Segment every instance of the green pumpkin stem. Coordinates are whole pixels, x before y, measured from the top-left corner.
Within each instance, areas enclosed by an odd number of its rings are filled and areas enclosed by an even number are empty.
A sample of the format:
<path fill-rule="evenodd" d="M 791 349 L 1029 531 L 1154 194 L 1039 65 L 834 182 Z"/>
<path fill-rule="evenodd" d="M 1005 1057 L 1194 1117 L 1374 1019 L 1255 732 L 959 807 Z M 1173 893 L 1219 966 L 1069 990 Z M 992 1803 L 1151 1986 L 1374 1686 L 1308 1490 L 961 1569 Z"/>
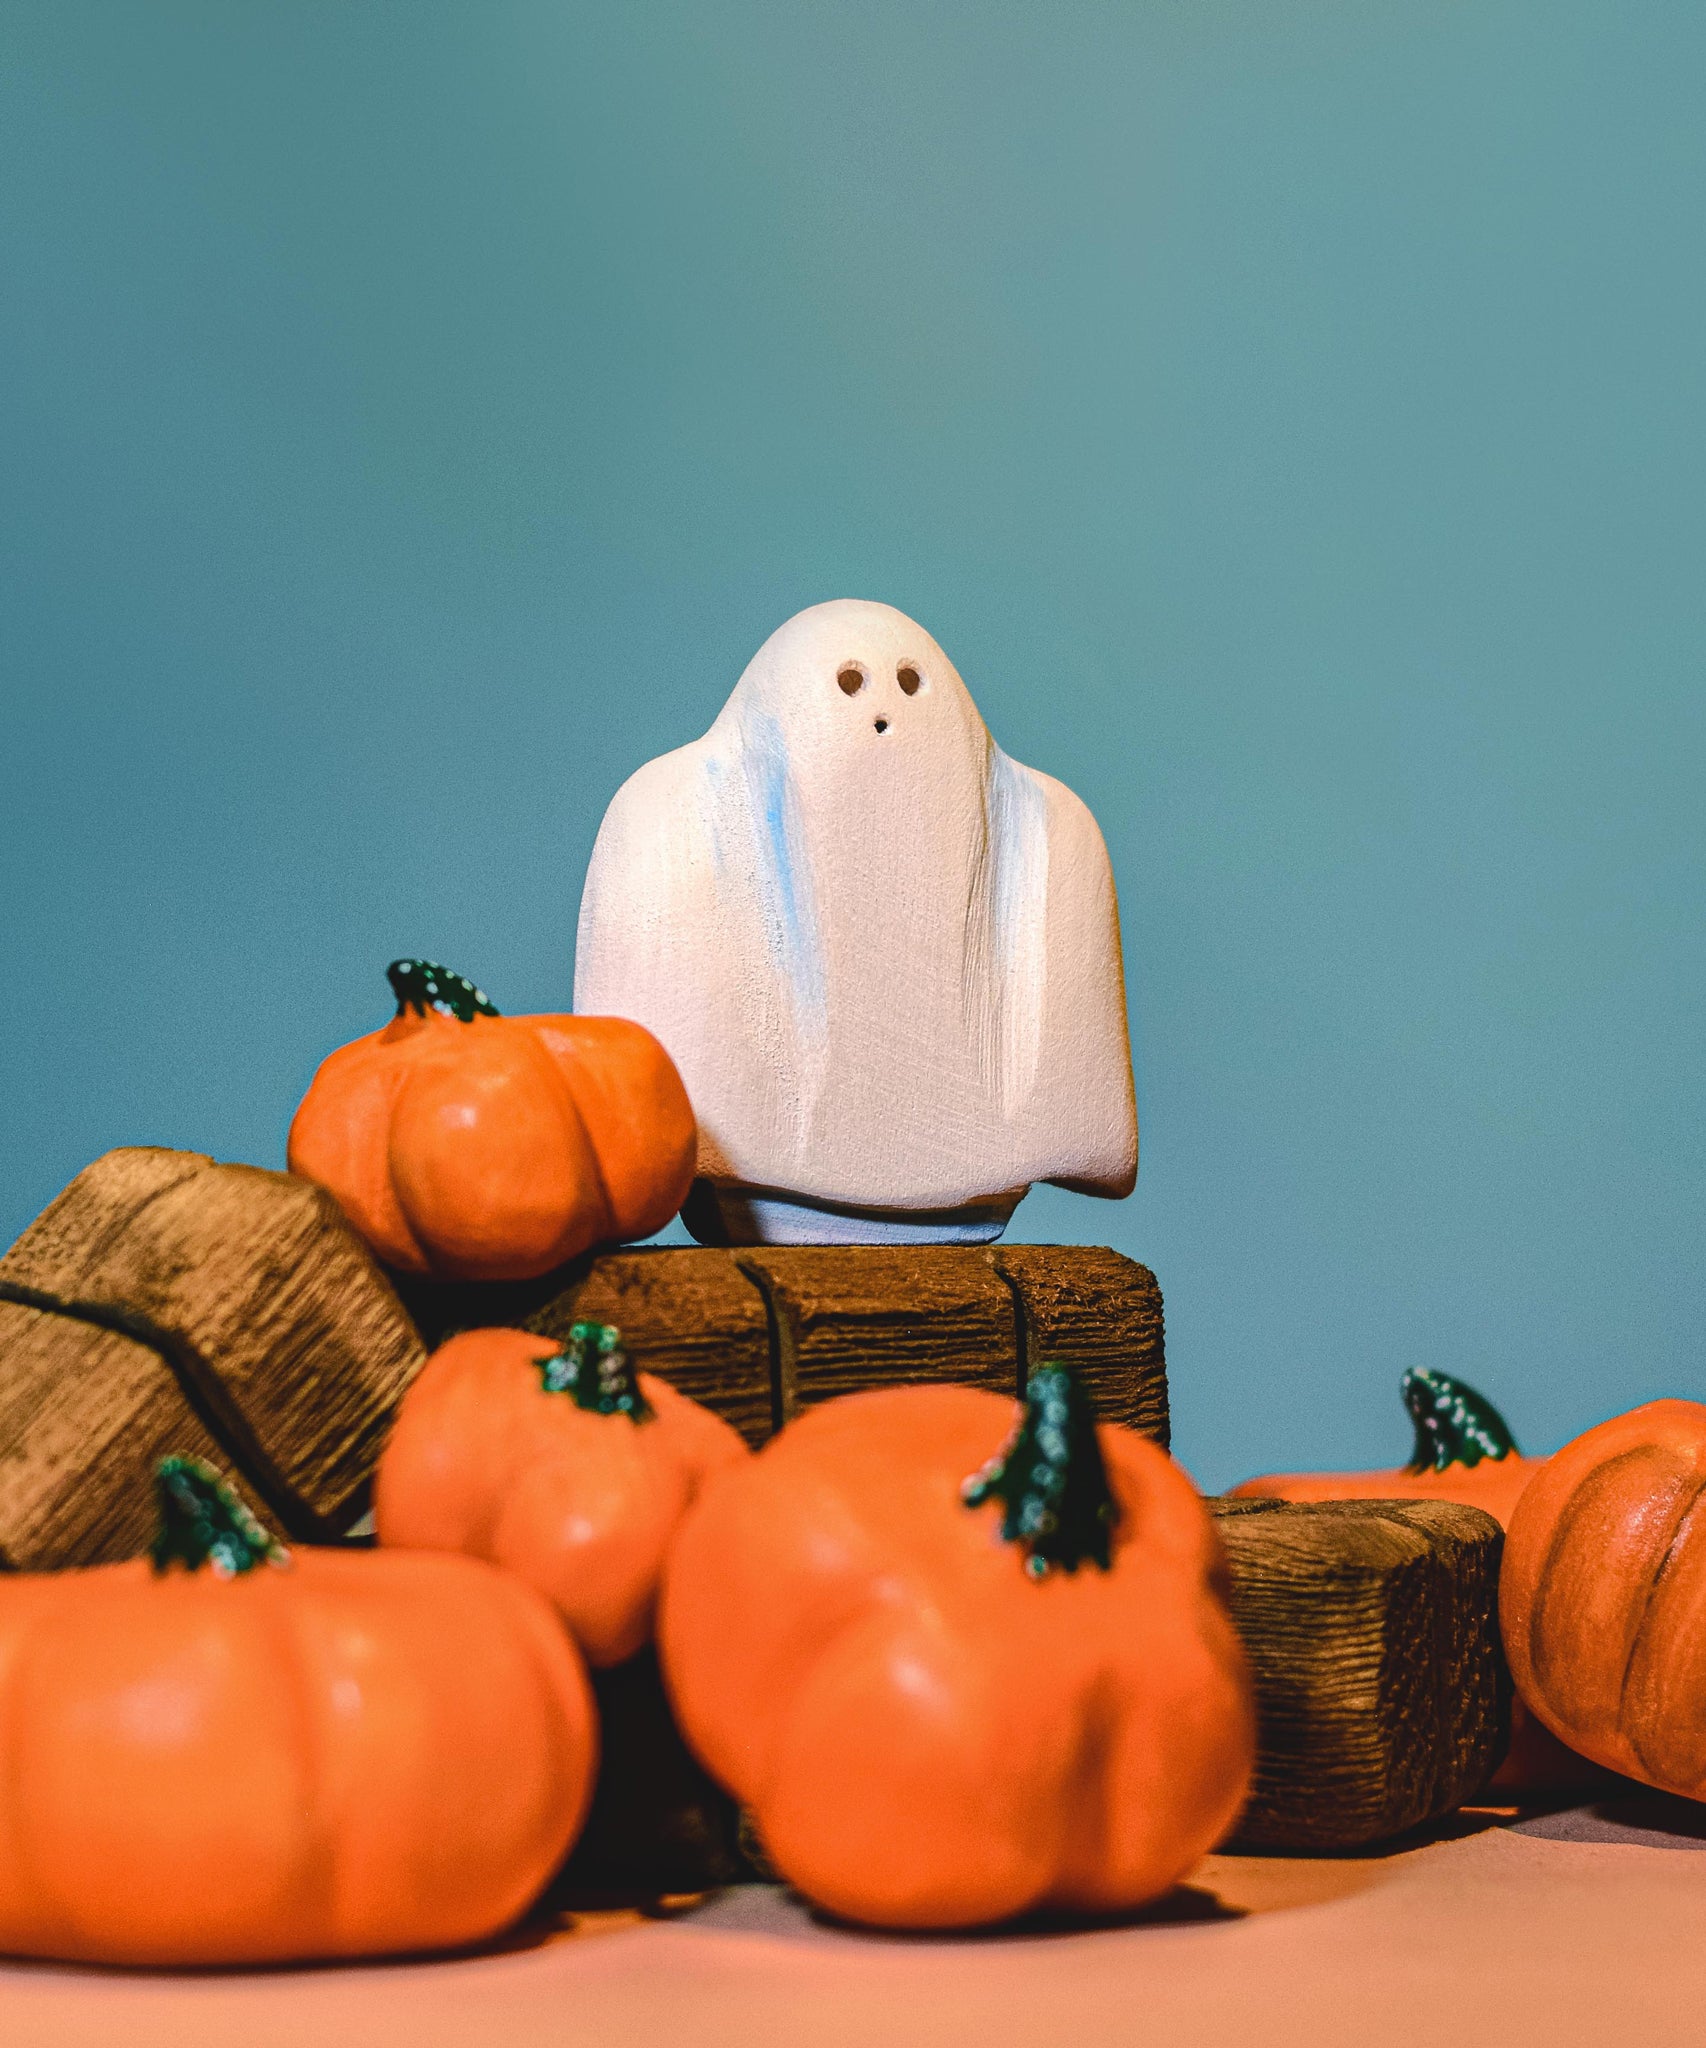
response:
<path fill-rule="evenodd" d="M 636 1370 L 623 1346 L 619 1328 L 596 1322 L 578 1322 L 571 1326 L 563 1351 L 539 1362 L 544 1392 L 568 1395 L 580 1408 L 602 1415 L 623 1414 L 636 1424 L 650 1420 L 655 1413 L 639 1385 Z"/>
<path fill-rule="evenodd" d="M 464 1023 L 471 1023 L 476 1015 L 495 1017 L 500 1013 L 480 989 L 468 979 L 428 960 L 400 959 L 391 962 L 385 971 L 397 1001 L 397 1016 L 412 1013 L 423 1016 L 432 1008 L 447 1013 Z"/>
<path fill-rule="evenodd" d="M 164 1574 L 176 1562 L 193 1573 L 207 1566 L 219 1578 L 244 1574 L 262 1563 L 284 1563 L 289 1554 L 256 1519 L 210 1465 L 199 1459 L 173 1456 L 163 1459 L 157 1467 L 155 1482 L 159 1524 L 150 1553 L 155 1573 Z"/>
<path fill-rule="evenodd" d="M 1417 1367 L 1405 1372 L 1400 1391 L 1415 1425 L 1414 1451 L 1407 1469 L 1412 1472 L 1444 1471 L 1455 1465 L 1472 1467 L 1485 1460 L 1497 1461 L 1519 1453 L 1511 1432 L 1497 1409 L 1474 1389 L 1441 1370 Z"/>
<path fill-rule="evenodd" d="M 1109 1570 L 1111 1538 L 1118 1519 L 1090 1405 L 1076 1378 L 1065 1366 L 1045 1362 L 1030 1373 L 1019 1424 L 1000 1452 L 962 1485 L 962 1499 L 973 1508 L 993 1498 L 1002 1502 L 1001 1538 L 1024 1549 L 1026 1573 L 1041 1580 L 1054 1568 L 1074 1573 L 1086 1561 Z"/>

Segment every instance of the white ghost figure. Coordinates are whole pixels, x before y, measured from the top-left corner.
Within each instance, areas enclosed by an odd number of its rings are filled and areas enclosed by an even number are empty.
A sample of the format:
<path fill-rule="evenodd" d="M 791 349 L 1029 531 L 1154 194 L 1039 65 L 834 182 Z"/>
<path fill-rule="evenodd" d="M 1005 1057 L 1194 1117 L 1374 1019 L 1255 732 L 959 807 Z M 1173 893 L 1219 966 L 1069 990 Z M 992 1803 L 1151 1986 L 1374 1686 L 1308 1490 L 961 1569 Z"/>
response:
<path fill-rule="evenodd" d="M 1086 805 L 1058 781 L 1014 762 L 994 743 L 958 673 L 929 633 L 889 605 L 851 600 L 816 605 L 789 620 L 760 648 L 705 737 L 646 764 L 617 792 L 598 833 L 579 913 L 575 1008 L 636 1019 L 661 1039 L 682 1073 L 700 1123 L 699 1180 L 684 1217 L 707 1242 L 976 1242 L 994 1239 L 1033 1180 L 1119 1197 L 1135 1184 L 1137 1135 L 1115 892 L 1103 839 Z"/>

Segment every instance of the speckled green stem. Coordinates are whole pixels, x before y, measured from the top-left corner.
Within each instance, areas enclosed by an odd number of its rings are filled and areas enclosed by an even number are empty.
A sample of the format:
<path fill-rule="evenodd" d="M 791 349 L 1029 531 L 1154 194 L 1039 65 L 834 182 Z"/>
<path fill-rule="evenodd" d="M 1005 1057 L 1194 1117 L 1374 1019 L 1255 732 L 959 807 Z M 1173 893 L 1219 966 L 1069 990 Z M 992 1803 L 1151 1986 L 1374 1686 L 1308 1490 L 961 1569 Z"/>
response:
<path fill-rule="evenodd" d="M 239 1576 L 266 1562 L 284 1563 L 289 1554 L 261 1525 L 211 1466 L 196 1458 L 167 1457 L 158 1464 L 155 1481 L 159 1524 L 150 1553 L 155 1573 L 163 1574 L 176 1563 L 193 1572 L 209 1567 L 217 1577 Z"/>
<path fill-rule="evenodd" d="M 468 979 L 428 960 L 400 959 L 390 963 L 385 972 L 398 1002 L 397 1016 L 411 1012 L 424 1016 L 429 1008 L 444 1012 L 467 1024 L 477 1015 L 496 1017 L 500 1013 L 480 989 Z"/>
<path fill-rule="evenodd" d="M 650 1420 L 654 1412 L 639 1385 L 636 1372 L 623 1346 L 619 1328 L 595 1322 L 578 1322 L 571 1327 L 563 1352 L 540 1361 L 543 1391 L 569 1396 L 579 1407 L 601 1415 L 625 1415 L 635 1424 Z"/>
<path fill-rule="evenodd" d="M 1071 1573 L 1087 1562 L 1109 1570 L 1111 1538 L 1118 1519 L 1089 1401 L 1069 1368 L 1051 1363 L 1038 1366 L 1029 1376 L 1020 1424 L 1002 1450 L 962 1486 L 962 1497 L 969 1508 L 996 1498 L 1004 1504 L 1000 1536 L 1025 1551 L 1025 1572 L 1039 1580 L 1057 1568 Z"/>
<path fill-rule="evenodd" d="M 1474 1389 L 1440 1370 L 1416 1367 L 1404 1373 L 1400 1392 L 1415 1424 L 1415 1444 L 1408 1470 L 1415 1473 L 1446 1470 L 1454 1465 L 1472 1467 L 1485 1460 L 1497 1461 L 1518 1453 L 1514 1438 L 1498 1410 Z"/>

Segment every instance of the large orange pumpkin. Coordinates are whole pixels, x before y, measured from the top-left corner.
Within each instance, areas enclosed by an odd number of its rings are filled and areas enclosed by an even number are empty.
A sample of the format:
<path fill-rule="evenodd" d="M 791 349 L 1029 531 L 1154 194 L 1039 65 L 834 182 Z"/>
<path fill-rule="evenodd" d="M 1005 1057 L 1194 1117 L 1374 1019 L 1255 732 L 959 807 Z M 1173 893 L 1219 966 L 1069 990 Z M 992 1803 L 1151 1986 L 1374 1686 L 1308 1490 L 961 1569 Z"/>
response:
<path fill-rule="evenodd" d="M 782 1874 L 823 1905 L 854 1920 L 899 1927 L 950 1927 L 996 1921 L 1033 1908 L 1117 1911 L 1163 1894 L 1228 1830 L 1245 1796 L 1253 1764 L 1253 1708 L 1245 1660 L 1221 1599 L 1223 1560 L 1208 1516 L 1188 1478 L 1154 1444 L 1120 1427 L 1095 1427 L 1079 1388 L 1061 1367 L 1034 1372 L 1020 1424 L 1001 1453 L 1014 1406 L 991 1392 L 949 1386 L 876 1390 L 825 1403 L 708 1484 L 671 1550 L 659 1620 L 659 1650 L 682 1729 L 705 1763 L 752 1811 L 765 1848 Z"/>
<path fill-rule="evenodd" d="M 1668 1791 L 1706 1800 L 1706 1404 L 1660 1399 L 1591 1429 L 1557 1452 L 1525 1492 L 1511 1520 L 1500 1577 L 1501 1624 L 1513 1679 L 1531 1708 L 1562 1741 L 1603 1765 Z"/>
<path fill-rule="evenodd" d="M 559 1015 L 502 1017 L 475 985 L 430 962 L 401 959 L 386 969 L 399 1006 L 390 1024 L 333 1052 L 318 1070 L 290 1128 L 289 1168 L 327 1188 L 382 1260 L 405 1271 L 465 1279 L 521 1279 L 541 1274 L 597 1244 L 645 1237 L 663 1226 L 685 1199 L 696 1161 L 696 1125 L 686 1092 L 668 1053 L 646 1029 L 626 1019 Z"/>
<path fill-rule="evenodd" d="M 1268 1474 L 1242 1482 L 1229 1490 L 1233 1497 L 1268 1497 L 1300 1502 L 1363 1498 L 1432 1498 L 1480 1507 L 1505 1525 L 1521 1493 L 1541 1462 L 1523 1457 L 1497 1408 L 1464 1382 L 1436 1368 L 1412 1368 L 1403 1375 L 1400 1392 L 1416 1429 L 1413 1454 L 1407 1466 L 1389 1470 Z"/>
<path fill-rule="evenodd" d="M 708 1475 L 750 1455 L 730 1425 L 652 1374 L 636 1373 L 611 1325 L 573 1325 L 566 1346 L 516 1329 L 485 1329 L 454 1336 L 432 1356 L 404 1397 L 376 1475 L 374 1515 L 381 1544 L 468 1552 L 514 1571 L 553 1602 L 591 1663 L 610 1666 L 635 1654 L 649 1641 L 664 1556 L 681 1520 Z"/>
<path fill-rule="evenodd" d="M 162 1533 L 153 1560 L 0 1580 L 0 1952 L 125 1964 L 229 1964 L 465 1945 L 500 1930 L 533 1902 L 572 1842 L 589 1802 L 598 1746 L 590 1690 L 578 1656 L 546 1602 L 517 1580 L 465 1557 L 300 1550 L 285 1556 L 202 1465 L 170 1459 L 161 1468 Z"/>

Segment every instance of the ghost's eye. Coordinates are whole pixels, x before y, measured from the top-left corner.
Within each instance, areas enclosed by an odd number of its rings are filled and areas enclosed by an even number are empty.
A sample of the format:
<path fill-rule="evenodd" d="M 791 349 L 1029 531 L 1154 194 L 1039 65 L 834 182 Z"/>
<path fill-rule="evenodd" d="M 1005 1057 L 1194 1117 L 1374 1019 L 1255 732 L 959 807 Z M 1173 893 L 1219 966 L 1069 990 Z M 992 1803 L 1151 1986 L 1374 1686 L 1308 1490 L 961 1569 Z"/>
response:
<path fill-rule="evenodd" d="M 864 686 L 866 679 L 863 670 L 856 665 L 848 664 L 839 671 L 837 680 L 841 691 L 848 696 L 856 695 Z"/>
<path fill-rule="evenodd" d="M 897 671 L 897 680 L 903 693 L 909 696 L 916 694 L 920 687 L 921 678 L 917 669 L 910 665 L 901 665 Z"/>

